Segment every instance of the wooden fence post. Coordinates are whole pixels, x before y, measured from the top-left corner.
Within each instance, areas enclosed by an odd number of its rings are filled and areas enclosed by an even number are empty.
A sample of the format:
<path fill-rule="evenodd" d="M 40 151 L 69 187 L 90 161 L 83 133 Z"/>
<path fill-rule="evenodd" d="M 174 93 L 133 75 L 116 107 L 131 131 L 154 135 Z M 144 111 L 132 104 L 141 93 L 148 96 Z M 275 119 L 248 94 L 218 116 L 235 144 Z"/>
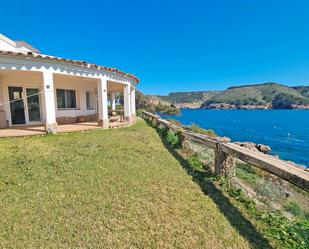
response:
<path fill-rule="evenodd" d="M 230 177 L 234 177 L 235 175 L 235 159 L 231 156 L 226 153 L 222 150 L 222 147 L 220 142 L 218 142 L 215 151 L 215 160 L 214 171 L 215 175 L 219 176 Z"/>

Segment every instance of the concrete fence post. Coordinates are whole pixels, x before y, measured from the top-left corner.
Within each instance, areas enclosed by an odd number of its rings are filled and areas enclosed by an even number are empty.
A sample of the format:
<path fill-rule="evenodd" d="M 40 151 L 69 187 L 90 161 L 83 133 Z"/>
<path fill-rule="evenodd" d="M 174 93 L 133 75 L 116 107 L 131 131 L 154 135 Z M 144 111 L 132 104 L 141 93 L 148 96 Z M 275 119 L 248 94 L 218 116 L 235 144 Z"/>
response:
<path fill-rule="evenodd" d="M 222 147 L 220 142 L 218 142 L 215 151 L 215 160 L 214 171 L 215 175 L 219 176 L 230 177 L 234 177 L 235 175 L 235 159 L 231 156 L 226 153 L 222 150 Z"/>
<path fill-rule="evenodd" d="M 184 151 L 189 153 L 191 150 L 190 143 L 190 139 L 185 136 L 183 133 L 181 136 L 181 147 Z"/>

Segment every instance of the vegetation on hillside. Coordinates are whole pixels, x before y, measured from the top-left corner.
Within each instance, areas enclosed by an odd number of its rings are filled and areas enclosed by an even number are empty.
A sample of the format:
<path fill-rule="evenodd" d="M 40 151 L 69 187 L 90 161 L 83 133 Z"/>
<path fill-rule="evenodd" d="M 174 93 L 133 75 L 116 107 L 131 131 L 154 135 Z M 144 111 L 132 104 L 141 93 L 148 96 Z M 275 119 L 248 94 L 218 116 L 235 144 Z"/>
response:
<path fill-rule="evenodd" d="M 272 107 L 275 109 L 292 109 L 294 105 L 309 105 L 309 98 L 306 98 L 293 95 L 285 93 L 281 93 L 277 95 L 272 99 Z"/>
<path fill-rule="evenodd" d="M 274 108 L 293 108 L 293 105 L 309 105 L 309 98 L 304 97 L 302 94 L 295 89 L 282 85 L 275 83 L 264 83 L 266 84 L 254 85 L 250 85 L 235 87 L 231 87 L 224 91 L 214 96 L 203 104 L 201 108 L 207 108 L 213 104 L 217 104 L 221 103 L 233 105 L 237 106 L 244 105 L 270 105 Z"/>
<path fill-rule="evenodd" d="M 151 96 L 144 95 L 141 91 L 136 91 L 136 108 L 139 113 L 142 109 L 143 110 L 149 111 L 154 113 L 157 112 L 169 114 L 177 114 L 179 113 L 179 109 L 172 104 L 168 102 L 162 101 L 160 98 Z"/>
<path fill-rule="evenodd" d="M 187 103 L 191 103 L 196 102 L 202 104 L 203 102 L 208 100 L 220 92 L 216 91 L 198 91 L 196 92 L 175 92 L 171 93 L 166 96 L 157 96 L 161 99 L 169 102 L 174 104 Z"/>
<path fill-rule="evenodd" d="M 231 108 L 227 105 L 234 105 L 235 107 L 248 106 L 263 106 L 266 108 L 283 109 L 296 108 L 294 106 L 309 105 L 309 87 L 307 86 L 290 87 L 275 83 L 263 83 L 265 84 L 247 85 L 227 88 L 225 91 L 208 91 L 186 92 L 173 92 L 165 96 L 157 95 L 159 96 L 151 95 L 146 95 L 152 103 L 156 103 L 160 102 L 165 105 L 171 103 L 176 106 L 192 108 L 194 107 L 209 108 L 216 108 L 216 105 L 222 104 L 222 108 Z"/>
<path fill-rule="evenodd" d="M 298 87 L 293 87 L 293 89 L 297 90 L 301 95 L 302 93 L 302 96 L 309 98 L 309 86 L 296 86 Z"/>

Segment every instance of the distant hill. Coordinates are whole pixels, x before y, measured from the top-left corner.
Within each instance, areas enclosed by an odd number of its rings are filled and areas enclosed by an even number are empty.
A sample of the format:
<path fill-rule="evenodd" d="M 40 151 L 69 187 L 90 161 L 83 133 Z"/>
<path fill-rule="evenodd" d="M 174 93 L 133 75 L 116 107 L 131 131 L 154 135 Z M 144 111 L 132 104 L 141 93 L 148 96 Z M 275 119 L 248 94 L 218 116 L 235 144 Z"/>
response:
<path fill-rule="evenodd" d="M 302 96 L 309 98 L 309 86 L 298 86 L 294 87 L 291 87 L 296 90 L 301 94 L 302 94 Z"/>
<path fill-rule="evenodd" d="M 169 103 L 182 108 L 199 108 L 222 109 L 280 109 L 301 108 L 309 109 L 309 86 L 305 86 L 289 87 L 281 84 L 270 82 L 271 83 L 237 86 L 231 87 L 223 91 L 208 91 L 186 92 L 172 92 L 166 96 L 154 95 L 146 95 L 152 101 L 158 103 L 165 104 Z"/>
<path fill-rule="evenodd" d="M 159 95 L 156 97 L 158 97 L 163 101 L 165 101 L 175 105 L 175 106 L 180 107 L 198 108 L 206 101 L 210 99 L 214 96 L 220 92 L 218 91 L 198 91 L 196 92 L 173 92 L 166 96 Z"/>
<path fill-rule="evenodd" d="M 159 104 L 166 105 L 170 105 L 171 103 L 171 102 L 164 99 L 159 96 L 153 95 L 145 95 L 145 96 L 151 104 L 157 105 Z"/>
<path fill-rule="evenodd" d="M 249 85 L 239 86 L 235 87 L 231 87 L 226 90 L 221 92 L 210 99 L 204 102 L 201 107 L 204 108 L 221 108 L 225 109 L 234 108 L 247 108 L 257 109 L 255 108 L 267 109 L 271 108 L 276 109 L 280 109 L 301 108 L 305 106 L 309 105 L 309 99 L 306 95 L 309 87 L 299 87 L 295 88 L 286 86 L 276 83 L 263 83 L 265 84 Z"/>

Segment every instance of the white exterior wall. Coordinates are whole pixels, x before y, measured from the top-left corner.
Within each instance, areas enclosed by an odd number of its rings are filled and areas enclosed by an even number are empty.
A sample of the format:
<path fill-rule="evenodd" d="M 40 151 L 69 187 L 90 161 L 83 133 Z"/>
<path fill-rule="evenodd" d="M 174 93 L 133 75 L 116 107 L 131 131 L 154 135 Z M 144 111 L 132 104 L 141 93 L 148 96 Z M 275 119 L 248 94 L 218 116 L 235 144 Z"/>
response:
<path fill-rule="evenodd" d="M 54 95 L 55 105 L 54 107 L 56 115 L 56 118 L 63 117 L 71 117 L 89 115 L 95 114 L 96 110 L 88 110 L 86 103 L 86 91 L 93 92 L 95 96 L 97 93 L 95 81 L 91 82 L 78 79 L 75 77 L 67 77 L 61 81 L 57 77 L 53 77 L 54 82 Z M 39 95 L 41 114 L 42 123 L 46 122 L 45 110 L 43 75 L 40 73 L 29 73 L 26 72 L 22 74 L 12 74 L 6 75 L 0 79 L 0 103 L 8 103 L 0 107 L 0 111 L 2 108 L 6 113 L 6 118 L 11 126 L 11 120 L 8 89 L 9 86 L 16 87 L 31 88 L 35 88 L 39 89 L 40 95 Z M 56 89 L 76 90 L 76 99 L 77 109 L 57 109 L 57 100 Z M 1 70 L 0 73 L 1 76 Z"/>
<path fill-rule="evenodd" d="M 4 111 L 4 107 L 1 105 L 4 101 L 3 100 L 3 96 L 2 85 L 2 81 L 0 77 L 0 111 Z"/>
<path fill-rule="evenodd" d="M 106 77 L 102 77 L 97 80 L 98 98 L 98 107 L 99 121 L 99 125 L 103 127 L 103 128 L 107 128 L 109 127 L 108 112 L 108 107 L 107 88 L 107 81 Z"/>
<path fill-rule="evenodd" d="M 0 96 L 2 102 L 9 102 L 8 86 L 14 86 L 34 88 L 39 89 L 40 95 L 40 106 L 42 123 L 46 121 L 44 98 L 44 93 L 43 72 L 47 70 L 53 73 L 54 95 L 54 101 L 56 117 L 71 117 L 91 115 L 96 113 L 96 110 L 87 110 L 86 103 L 86 91 L 94 92 L 94 95 L 98 95 L 98 80 L 103 80 L 109 84 L 118 84 L 118 90 L 120 85 L 125 86 L 125 111 L 126 117 L 131 117 L 131 112 L 132 108 L 130 104 L 132 101 L 130 95 L 130 88 L 136 84 L 135 80 L 129 77 L 102 69 L 98 69 L 66 63 L 32 58 L 23 58 L 19 56 L 12 56 L 0 55 Z M 62 89 L 75 90 L 77 99 L 77 109 L 58 110 L 56 92 L 57 88 Z M 104 97 L 101 101 L 103 110 L 101 112 L 103 119 L 107 116 L 107 101 L 105 102 L 105 93 L 102 92 L 102 97 Z M 9 121 L 9 125 L 11 125 L 10 107 L 8 103 L 3 108 L 6 112 L 6 117 Z M 106 98 L 107 99 L 107 91 Z"/>
<path fill-rule="evenodd" d="M 1 39 L 1 36 L 0 39 L 0 50 L 9 51 L 16 51 L 16 49 L 14 45 L 8 43 Z"/>
<path fill-rule="evenodd" d="M 42 75 L 43 74 L 35 73 L 28 73 L 27 77 L 26 78 L 24 74 L 11 74 L 2 76 L 0 80 L 0 94 L 2 99 L 1 103 L 5 103 L 2 107 L 2 108 L 6 113 L 6 121 L 7 119 L 10 126 L 11 124 L 10 106 L 9 103 L 9 95 L 8 88 L 9 86 L 14 87 L 33 88 L 37 88 L 41 94 L 39 95 L 39 99 L 41 107 L 41 116 L 42 122 L 46 119 L 44 109 L 45 108 L 44 104 L 44 100 L 42 92 L 44 90 L 42 82 L 43 82 Z M 1 76 L 1 72 L 0 70 L 0 74 Z"/>
<path fill-rule="evenodd" d="M 131 120 L 131 89 L 130 85 L 126 85 L 124 89 L 124 95 L 123 93 L 124 103 L 124 115 L 128 122 L 129 121 Z"/>
<path fill-rule="evenodd" d="M 131 115 L 135 116 L 136 114 L 136 109 L 135 94 L 135 89 L 136 88 L 132 87 L 131 92 Z"/>
<path fill-rule="evenodd" d="M 18 47 L 15 41 L 12 40 L 1 34 L 0 35 L 0 50 L 8 51 L 23 52 L 30 52 L 31 50 L 24 46 L 22 46 Z"/>
<path fill-rule="evenodd" d="M 93 92 L 95 97 L 96 93 L 97 95 L 97 91 L 95 82 L 90 83 L 86 81 L 80 80 L 74 77 L 66 77 L 65 79 L 61 80 L 56 79 L 54 85 L 55 91 L 56 113 L 56 117 L 71 117 L 87 115 L 91 115 L 96 113 L 96 109 L 90 110 L 87 109 L 86 100 L 86 91 Z M 58 89 L 75 90 L 76 94 L 76 102 L 77 108 L 75 109 L 58 109 L 57 106 L 57 100 L 56 89 Z M 94 106 L 96 106 L 95 103 Z"/>
<path fill-rule="evenodd" d="M 43 95 L 45 110 L 44 108 L 45 118 L 44 123 L 50 125 L 55 125 L 56 123 L 55 105 L 54 90 L 54 85 L 53 74 L 51 71 L 47 70 L 43 72 Z M 40 106 L 41 111 L 42 113 L 42 109 Z"/>

